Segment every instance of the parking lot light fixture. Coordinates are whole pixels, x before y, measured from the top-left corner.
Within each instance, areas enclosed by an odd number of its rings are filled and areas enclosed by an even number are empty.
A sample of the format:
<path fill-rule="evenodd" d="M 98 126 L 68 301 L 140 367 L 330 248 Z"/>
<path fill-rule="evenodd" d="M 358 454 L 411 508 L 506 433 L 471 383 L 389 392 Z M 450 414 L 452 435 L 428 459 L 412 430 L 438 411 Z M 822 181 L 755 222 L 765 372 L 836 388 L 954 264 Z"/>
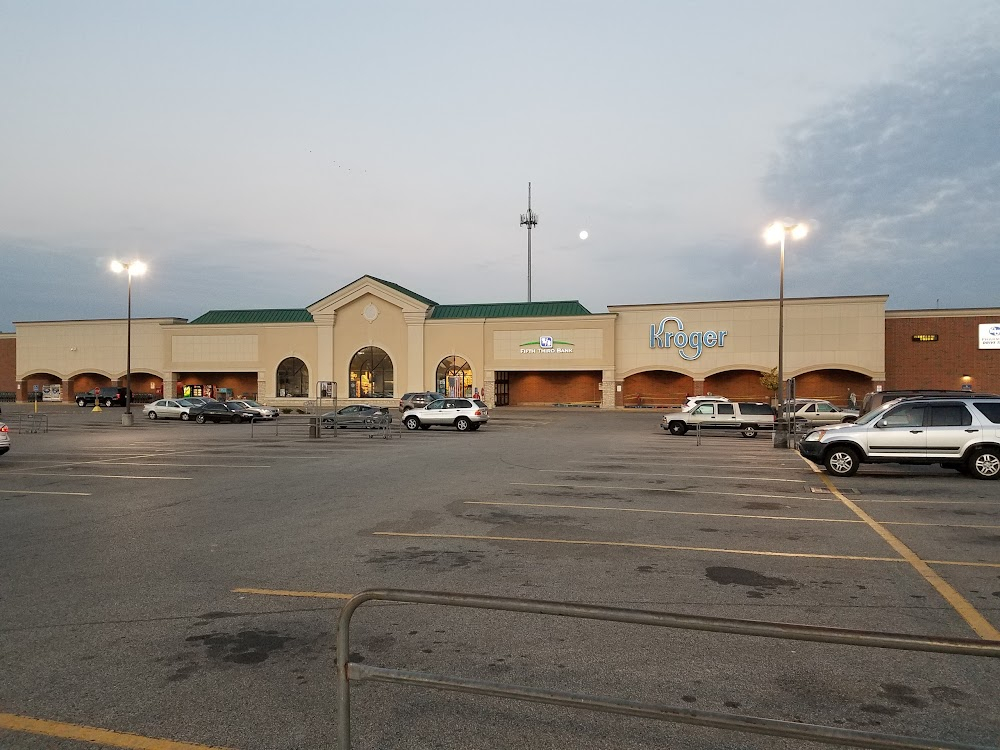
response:
<path fill-rule="evenodd" d="M 127 287 L 127 334 L 126 357 L 126 406 L 122 421 L 123 426 L 130 426 L 134 423 L 131 408 L 131 293 L 132 277 L 144 274 L 147 269 L 147 265 L 139 260 L 124 262 L 113 260 L 110 266 L 112 271 L 119 274 L 123 272 L 127 273 L 128 278 Z"/>
<path fill-rule="evenodd" d="M 785 414 L 784 407 L 785 401 L 783 328 L 784 284 L 784 263 L 786 235 L 796 240 L 803 239 L 808 233 L 809 227 L 804 223 L 787 220 L 779 220 L 768 226 L 764 233 L 764 238 L 767 244 L 780 244 L 779 287 L 778 361 L 777 373 L 778 381 L 778 407 L 780 417 L 788 420 L 782 438 L 776 425 L 775 434 L 775 443 L 777 447 L 788 447 L 787 438 L 790 431 L 790 416 Z"/>

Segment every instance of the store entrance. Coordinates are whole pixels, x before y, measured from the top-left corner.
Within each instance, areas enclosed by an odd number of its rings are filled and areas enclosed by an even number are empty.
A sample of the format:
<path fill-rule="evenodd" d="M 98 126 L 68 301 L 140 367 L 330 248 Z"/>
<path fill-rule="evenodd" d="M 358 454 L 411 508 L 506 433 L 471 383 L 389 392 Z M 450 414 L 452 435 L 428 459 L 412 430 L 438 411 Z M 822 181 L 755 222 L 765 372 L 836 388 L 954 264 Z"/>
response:
<path fill-rule="evenodd" d="M 508 406 L 510 394 L 510 379 L 509 372 L 504 371 L 495 372 L 495 402 L 496 406 Z"/>

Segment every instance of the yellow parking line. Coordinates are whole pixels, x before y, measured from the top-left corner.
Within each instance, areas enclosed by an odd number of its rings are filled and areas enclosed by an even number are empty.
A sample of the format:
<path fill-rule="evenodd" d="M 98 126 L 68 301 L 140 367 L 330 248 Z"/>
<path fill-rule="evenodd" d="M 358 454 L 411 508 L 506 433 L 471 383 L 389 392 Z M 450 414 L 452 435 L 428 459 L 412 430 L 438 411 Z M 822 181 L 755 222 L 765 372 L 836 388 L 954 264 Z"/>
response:
<path fill-rule="evenodd" d="M 2 489 L 0 493 L 5 494 L 22 494 L 45 495 L 70 496 L 89 496 L 93 493 L 85 492 L 42 491 L 22 490 L 12 490 Z"/>
<path fill-rule="evenodd" d="M 678 551 L 694 551 L 742 555 L 796 558 L 865 561 L 901 563 L 906 561 L 900 558 L 840 555 L 813 553 L 801 553 L 684 546 L 643 543 L 539 538 L 474 535 L 386 532 L 372 532 L 377 536 L 441 539 L 458 539 L 482 541 L 497 541 L 616 547 Z"/>
<path fill-rule="evenodd" d="M 864 521 L 857 519 L 840 519 L 786 516 L 776 516 L 756 514 L 718 513 L 639 508 L 610 507 L 583 505 L 505 502 L 495 501 L 465 501 L 464 504 L 500 506 L 549 508 L 556 509 L 575 509 L 620 512 L 652 513 L 677 515 L 756 519 L 769 520 L 863 524 Z M 958 524 L 939 524 L 920 522 L 881 522 L 885 525 L 900 525 L 951 528 L 965 528 L 998 529 L 1000 525 Z"/>
<path fill-rule="evenodd" d="M 114 475 L 92 474 L 45 473 L 41 472 L 19 472 L 15 475 L 20 476 L 48 476 L 61 477 L 84 478 L 98 478 L 156 480 L 191 480 L 191 477 L 152 476 L 132 475 Z"/>
<path fill-rule="evenodd" d="M 742 477 L 711 475 L 696 475 L 661 473 L 645 472 L 613 471 L 578 469 L 559 470 L 546 469 L 538 470 L 544 473 L 557 473 L 561 474 L 576 473 L 610 475 L 630 475 L 660 477 L 695 478 L 710 479 L 724 479 L 748 481 L 807 483 L 807 480 L 797 479 L 785 479 L 765 477 Z"/>
<path fill-rule="evenodd" d="M 261 595 L 295 597 L 339 599 L 351 599 L 355 594 L 346 593 L 324 592 L 314 592 L 279 590 L 252 588 L 235 588 L 231 590 L 234 593 L 239 593 Z"/>
<path fill-rule="evenodd" d="M 0 713 L 0 729 L 22 732 L 134 750 L 226 750 L 214 746 L 147 737 L 135 734 L 119 732 L 83 725 L 34 718 L 8 713 Z"/>
<path fill-rule="evenodd" d="M 955 589 L 943 579 L 921 558 L 880 523 L 874 519 L 841 493 L 826 475 L 819 473 L 817 466 L 814 469 L 828 488 L 841 502 L 861 519 L 874 531 L 925 579 L 956 611 L 980 638 L 1000 641 L 1000 632 L 982 615 Z M 1000 564 L 950 563 L 938 561 L 937 564 L 962 564 L 974 567 L 1000 567 Z"/>

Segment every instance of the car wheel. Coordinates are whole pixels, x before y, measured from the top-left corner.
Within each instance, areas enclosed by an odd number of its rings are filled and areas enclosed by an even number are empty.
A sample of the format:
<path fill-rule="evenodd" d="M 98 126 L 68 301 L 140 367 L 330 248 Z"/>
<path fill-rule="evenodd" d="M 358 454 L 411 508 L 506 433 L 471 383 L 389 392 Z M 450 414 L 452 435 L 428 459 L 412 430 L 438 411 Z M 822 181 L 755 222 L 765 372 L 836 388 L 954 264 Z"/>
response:
<path fill-rule="evenodd" d="M 1000 450 L 990 447 L 977 450 L 971 457 L 968 463 L 969 470 L 972 476 L 978 479 L 990 480 L 1000 478 Z"/>
<path fill-rule="evenodd" d="M 233 415 L 232 419 L 231 417 L 231 422 L 235 424 L 237 424 L 241 422 L 241 417 L 238 415 Z"/>
<path fill-rule="evenodd" d="M 182 412 L 180 415 L 180 420 L 183 421 L 189 421 L 190 417 L 189 413 Z"/>
<path fill-rule="evenodd" d="M 403 422 L 407 429 L 412 431 L 417 429 L 421 427 L 420 421 L 416 416 L 411 416 L 404 419 Z"/>
<path fill-rule="evenodd" d="M 680 436 L 685 434 L 687 430 L 687 426 L 683 422 L 677 421 L 671 421 L 668 426 L 669 431 L 671 434 Z"/>
<path fill-rule="evenodd" d="M 86 405 L 86 401 L 81 398 L 76 400 L 76 402 L 79 407 L 85 407 Z"/>
<path fill-rule="evenodd" d="M 741 433 L 744 437 L 749 438 L 756 438 L 758 431 L 756 425 L 744 425 L 741 429 Z"/>
<path fill-rule="evenodd" d="M 157 419 L 157 415 L 155 411 L 152 411 L 148 412 L 148 418 L 151 420 L 155 420 Z"/>
<path fill-rule="evenodd" d="M 824 462 L 828 472 L 836 476 L 843 477 L 850 477 L 857 473 L 859 467 L 860 459 L 858 452 L 854 449 L 849 447 L 837 447 L 828 452 Z"/>
<path fill-rule="evenodd" d="M 465 417 L 460 417 L 455 421 L 455 426 L 458 431 L 468 431 L 471 424 L 470 420 Z"/>
<path fill-rule="evenodd" d="M 203 424 L 206 422 L 206 418 L 204 414 L 199 414 L 195 419 L 195 421 L 199 424 Z"/>

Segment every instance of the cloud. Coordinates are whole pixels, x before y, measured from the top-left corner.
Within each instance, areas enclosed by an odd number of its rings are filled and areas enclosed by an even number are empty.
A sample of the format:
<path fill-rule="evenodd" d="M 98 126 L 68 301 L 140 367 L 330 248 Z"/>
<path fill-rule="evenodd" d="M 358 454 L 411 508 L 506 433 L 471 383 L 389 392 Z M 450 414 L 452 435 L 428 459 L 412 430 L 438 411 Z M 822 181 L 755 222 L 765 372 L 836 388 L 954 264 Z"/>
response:
<path fill-rule="evenodd" d="M 870 86 L 818 112 L 793 127 L 764 180 L 764 193 L 778 214 L 813 220 L 817 230 L 796 252 L 796 262 L 809 265 L 796 276 L 811 295 L 834 289 L 839 293 L 890 293 L 889 307 L 947 307 L 996 306 L 995 280 L 1000 269 L 1000 158 L 1000 49 L 977 47 L 960 54 L 951 49 L 948 57 L 921 63 L 902 80 Z"/>

